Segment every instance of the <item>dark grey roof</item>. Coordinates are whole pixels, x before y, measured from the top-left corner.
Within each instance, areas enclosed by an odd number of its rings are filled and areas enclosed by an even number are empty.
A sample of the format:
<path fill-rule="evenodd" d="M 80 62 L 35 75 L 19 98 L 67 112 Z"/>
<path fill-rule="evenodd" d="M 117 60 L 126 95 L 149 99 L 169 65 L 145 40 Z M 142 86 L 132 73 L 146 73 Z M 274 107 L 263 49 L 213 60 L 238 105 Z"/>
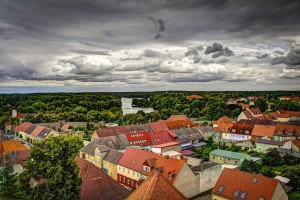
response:
<path fill-rule="evenodd" d="M 31 134 L 38 125 L 34 124 L 31 124 L 26 130 L 25 132 L 28 134 Z"/>
<path fill-rule="evenodd" d="M 98 147 L 101 152 L 106 152 L 110 150 L 110 148 L 104 145 L 100 145 L 96 144 L 96 142 L 94 141 L 90 143 L 81 149 L 79 150 L 82 152 L 86 153 L 86 154 L 94 156 L 94 152 L 97 147 Z"/>
<path fill-rule="evenodd" d="M 100 138 L 95 139 L 94 142 L 99 145 L 104 145 L 112 149 L 119 150 L 125 150 L 129 145 L 129 143 L 125 135 L 119 135 L 117 136 L 112 136 Z"/>
<path fill-rule="evenodd" d="M 202 164 L 203 166 L 203 170 L 201 166 L 194 166 L 190 167 L 193 172 L 199 172 L 212 167 L 219 165 L 219 164 L 209 161 Z"/>
<path fill-rule="evenodd" d="M 207 132 L 214 131 L 214 128 L 213 127 L 209 125 L 204 125 L 206 126 L 201 126 L 197 128 L 204 132 Z"/>
<path fill-rule="evenodd" d="M 118 163 L 118 162 L 121 158 L 123 154 L 123 153 L 120 152 L 113 149 L 110 149 L 108 153 L 104 156 L 103 160 L 116 164 Z"/>
<path fill-rule="evenodd" d="M 277 148 L 276 151 L 280 152 L 278 153 L 283 153 L 287 154 L 291 153 L 291 150 L 289 149 L 281 148 Z"/>
<path fill-rule="evenodd" d="M 40 138 L 44 138 L 48 136 L 47 135 L 53 130 L 49 128 L 45 128 L 39 133 L 38 137 Z"/>
<path fill-rule="evenodd" d="M 183 141 L 192 140 L 203 139 L 204 137 L 202 135 L 200 130 L 196 127 L 193 127 L 189 128 L 182 128 L 175 130 L 172 131 L 177 135 L 179 140 Z"/>
<path fill-rule="evenodd" d="M 256 143 L 266 144 L 273 145 L 283 146 L 284 144 L 284 142 L 280 141 L 275 141 L 263 139 L 259 139 L 261 140 L 257 140 Z"/>

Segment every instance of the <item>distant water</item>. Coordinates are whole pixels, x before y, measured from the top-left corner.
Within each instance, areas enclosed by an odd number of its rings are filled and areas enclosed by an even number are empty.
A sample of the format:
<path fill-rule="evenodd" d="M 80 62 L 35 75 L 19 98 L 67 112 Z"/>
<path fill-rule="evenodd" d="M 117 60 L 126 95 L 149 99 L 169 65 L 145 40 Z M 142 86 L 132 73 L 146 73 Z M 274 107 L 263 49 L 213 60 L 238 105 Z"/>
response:
<path fill-rule="evenodd" d="M 146 113 L 149 113 L 154 111 L 154 109 L 152 108 L 148 108 L 136 107 L 132 107 L 132 98 L 122 98 L 121 101 L 122 101 L 122 105 L 123 115 L 127 114 L 136 113 L 140 110 L 142 110 Z"/>

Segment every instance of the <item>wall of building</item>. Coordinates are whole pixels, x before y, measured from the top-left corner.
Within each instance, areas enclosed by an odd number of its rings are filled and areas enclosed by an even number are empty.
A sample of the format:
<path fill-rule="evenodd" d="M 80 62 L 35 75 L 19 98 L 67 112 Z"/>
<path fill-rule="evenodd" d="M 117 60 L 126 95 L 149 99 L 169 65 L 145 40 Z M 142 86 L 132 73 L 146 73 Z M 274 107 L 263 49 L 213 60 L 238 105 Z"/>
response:
<path fill-rule="evenodd" d="M 229 140 L 230 139 L 230 135 L 232 134 L 225 132 L 223 133 L 222 134 L 222 139 L 226 139 Z"/>
<path fill-rule="evenodd" d="M 285 191 L 281 184 L 280 183 L 279 181 L 277 185 L 277 186 L 273 195 L 273 196 L 272 200 L 288 200 L 288 196 Z"/>
<path fill-rule="evenodd" d="M 213 200 L 229 200 L 227 199 L 213 194 L 212 197 Z"/>
<path fill-rule="evenodd" d="M 256 152 L 262 153 L 266 153 L 266 150 L 270 148 L 279 148 L 279 146 L 277 145 L 264 144 L 260 143 L 256 143 Z"/>
<path fill-rule="evenodd" d="M 251 135 L 236 134 L 231 133 L 229 137 L 230 140 L 242 141 L 243 140 L 251 140 Z"/>
<path fill-rule="evenodd" d="M 117 165 L 113 163 L 103 160 L 102 163 L 102 167 L 105 172 L 106 169 L 107 174 L 115 180 L 117 181 Z"/>
<path fill-rule="evenodd" d="M 237 119 L 237 121 L 241 120 L 242 119 L 247 119 L 246 115 L 242 112 L 241 112 Z"/>
<path fill-rule="evenodd" d="M 204 192 L 213 188 L 215 185 L 222 171 L 222 166 L 220 165 L 218 165 L 204 170 L 200 172 L 200 193 Z"/>

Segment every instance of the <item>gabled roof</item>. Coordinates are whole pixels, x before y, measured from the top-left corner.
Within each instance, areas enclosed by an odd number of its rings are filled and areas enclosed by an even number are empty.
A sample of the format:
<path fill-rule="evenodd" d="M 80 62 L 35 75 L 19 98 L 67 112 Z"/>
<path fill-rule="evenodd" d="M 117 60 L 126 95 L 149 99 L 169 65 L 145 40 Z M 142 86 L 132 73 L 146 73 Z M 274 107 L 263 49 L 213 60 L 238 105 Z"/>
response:
<path fill-rule="evenodd" d="M 183 115 L 172 115 L 166 120 L 169 121 L 179 121 L 180 120 L 189 122 L 193 123 L 192 122 L 187 116 Z"/>
<path fill-rule="evenodd" d="M 168 128 L 174 130 L 172 129 L 176 129 L 183 128 L 197 126 L 190 121 L 180 120 L 176 120 L 178 121 L 167 121 L 166 124 L 168 127 Z"/>
<path fill-rule="evenodd" d="M 129 143 L 129 144 L 134 145 L 147 146 L 152 145 L 152 143 L 151 139 L 149 135 L 151 133 L 147 132 L 136 132 L 132 133 L 126 133 L 125 136 L 126 136 Z"/>
<path fill-rule="evenodd" d="M 258 200 L 262 197 L 266 200 L 271 200 L 273 197 L 276 188 L 279 182 L 278 180 L 271 178 L 258 174 L 254 174 L 233 169 L 224 168 L 217 182 L 212 191 L 212 193 L 218 196 L 228 199 L 241 199 L 241 195 L 244 193 L 246 195 L 244 199 L 254 200 Z M 233 195 L 239 191 L 236 198 Z"/>
<path fill-rule="evenodd" d="M 177 135 L 177 136 L 180 141 L 195 140 L 202 139 L 204 138 L 202 134 L 201 133 L 201 129 L 200 131 L 199 127 L 193 127 L 191 128 L 183 128 L 175 130 L 172 131 Z"/>
<path fill-rule="evenodd" d="M 114 149 L 110 149 L 108 153 L 103 157 L 103 160 L 107 161 L 111 163 L 117 164 L 121 157 L 122 157 L 123 153 L 115 150 Z"/>
<path fill-rule="evenodd" d="M 151 152 L 130 147 L 128 147 L 119 161 L 117 164 L 122 166 L 145 175 L 149 176 L 155 171 L 152 168 L 150 172 L 143 171 L 143 164 L 146 160 L 151 159 L 155 159 L 155 168 L 163 168 L 162 175 L 169 181 L 173 183 L 177 177 L 185 161 L 173 158 L 166 157 L 161 155 L 155 154 Z M 168 180 L 168 173 L 171 173 L 171 171 L 173 176 L 172 180 Z"/>
<path fill-rule="evenodd" d="M 215 121 L 212 122 L 215 124 L 227 123 L 231 123 L 231 120 L 226 116 L 224 116 Z"/>
<path fill-rule="evenodd" d="M 0 142 L 0 154 L 6 153 L 10 152 L 9 153 L 15 152 L 14 153 L 18 151 L 28 150 L 29 152 L 29 149 L 22 144 L 16 140 L 7 140 L 9 141 L 4 141 Z"/>
<path fill-rule="evenodd" d="M 151 146 L 154 148 L 161 148 L 173 146 L 178 145 L 182 142 L 179 141 L 173 141 L 175 142 L 170 142 L 162 144 L 156 145 Z"/>
<path fill-rule="evenodd" d="M 149 132 L 149 136 L 151 140 L 153 145 L 157 145 L 167 143 L 174 141 L 173 140 L 169 133 L 171 131 L 167 131 L 163 130 L 161 131 L 155 131 Z"/>
<path fill-rule="evenodd" d="M 35 130 L 38 125 L 34 124 L 31 124 L 24 132 L 28 134 L 30 134 Z"/>
<path fill-rule="evenodd" d="M 223 132 L 229 132 L 230 128 L 234 125 L 231 123 L 221 123 L 219 126 L 214 129 L 215 131 L 220 133 Z"/>
<path fill-rule="evenodd" d="M 119 136 L 114 136 L 99 138 L 95 139 L 96 144 L 100 145 L 104 145 L 112 149 L 118 150 L 122 150 L 126 149 L 129 145 L 129 143 L 125 135 L 117 135 Z"/>
<path fill-rule="evenodd" d="M 229 130 L 230 133 L 237 134 L 247 135 L 251 135 L 253 129 L 253 125 L 243 124 L 233 124 Z"/>
<path fill-rule="evenodd" d="M 197 95 L 192 95 L 185 97 L 190 100 L 193 99 L 201 99 L 204 97 Z"/>
<path fill-rule="evenodd" d="M 163 177 L 160 173 L 161 172 L 155 172 L 134 191 L 127 199 L 128 200 L 180 200 L 187 200 L 187 198 L 176 188 Z"/>
<path fill-rule="evenodd" d="M 14 128 L 14 131 L 17 132 L 21 131 L 24 132 L 28 129 L 30 125 L 33 125 L 30 123 L 27 122 L 23 123 L 19 125 Z"/>
<path fill-rule="evenodd" d="M 70 129 L 71 127 L 71 125 L 67 124 L 65 124 L 60 128 L 65 129 Z"/>
<path fill-rule="evenodd" d="M 80 151 L 92 156 L 94 156 L 95 149 L 97 148 L 102 152 L 107 152 L 111 149 L 110 148 L 104 145 L 99 145 L 94 141 L 92 142 L 80 149 Z"/>
<path fill-rule="evenodd" d="M 36 137 L 42 132 L 45 127 L 38 125 L 31 133 L 32 136 Z"/>
<path fill-rule="evenodd" d="M 76 160 L 78 165 L 80 169 L 80 173 L 79 174 L 82 178 L 82 183 L 80 187 L 81 191 L 81 200 L 105 200 L 112 199 L 121 200 L 126 199 L 127 196 L 129 196 L 130 192 L 118 183 L 104 172 L 98 167 L 93 164 L 92 163 L 85 160 L 77 157 Z"/>
<path fill-rule="evenodd" d="M 260 136 L 264 137 L 265 136 L 269 137 L 273 137 L 273 136 L 275 132 L 276 126 L 262 125 L 255 124 L 252 131 L 252 135 L 255 136 Z"/>
<path fill-rule="evenodd" d="M 159 131 L 164 130 L 168 130 L 168 126 L 167 126 L 165 121 L 161 120 L 160 120 L 156 122 L 151 122 L 149 123 L 152 131 L 156 130 Z"/>
<path fill-rule="evenodd" d="M 224 157 L 229 158 L 238 159 L 238 160 L 248 155 L 246 154 L 235 152 L 230 151 L 215 149 L 217 150 L 215 150 L 211 152 L 210 151 L 210 155 L 215 155 Z"/>
<path fill-rule="evenodd" d="M 40 138 L 46 138 L 49 133 L 53 131 L 53 129 L 48 128 L 44 128 L 40 133 L 38 136 Z"/>
<path fill-rule="evenodd" d="M 257 108 L 252 108 L 248 110 L 252 113 L 252 115 L 256 116 L 254 115 L 260 115 L 263 113 Z"/>

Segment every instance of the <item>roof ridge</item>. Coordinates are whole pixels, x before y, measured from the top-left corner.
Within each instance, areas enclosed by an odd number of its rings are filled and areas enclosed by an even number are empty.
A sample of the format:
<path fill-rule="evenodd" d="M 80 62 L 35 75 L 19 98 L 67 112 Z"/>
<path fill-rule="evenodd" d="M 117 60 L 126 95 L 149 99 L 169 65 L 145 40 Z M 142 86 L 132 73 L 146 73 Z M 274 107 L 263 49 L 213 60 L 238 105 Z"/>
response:
<path fill-rule="evenodd" d="M 88 174 L 89 169 L 91 163 L 89 161 L 88 163 L 88 167 L 87 165 L 88 168 L 87 168 L 84 180 L 82 183 L 84 183 L 82 188 L 81 195 L 81 200 L 82 198 L 82 197 L 84 193 L 84 191 L 83 193 L 86 183 L 85 185 Z"/>

